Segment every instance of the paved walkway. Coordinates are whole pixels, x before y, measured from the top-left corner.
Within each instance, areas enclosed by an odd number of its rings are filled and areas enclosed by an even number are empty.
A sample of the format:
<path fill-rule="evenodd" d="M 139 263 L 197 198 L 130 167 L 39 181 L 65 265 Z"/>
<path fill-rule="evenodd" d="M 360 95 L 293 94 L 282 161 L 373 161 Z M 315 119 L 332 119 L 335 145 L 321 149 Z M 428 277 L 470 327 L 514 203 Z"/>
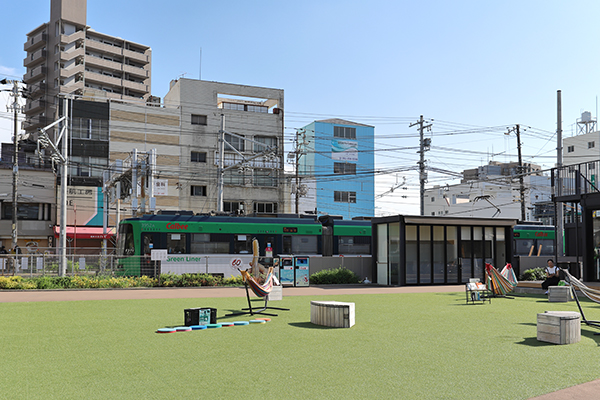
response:
<path fill-rule="evenodd" d="M 181 298 L 245 297 L 245 292 L 244 288 L 203 287 L 201 288 L 146 288 L 124 289 L 97 289 L 75 290 L 32 290 L 20 291 L 0 290 L 0 303 L 7 302 L 71 301 L 88 300 L 160 299 Z M 464 285 L 440 286 L 403 287 L 382 287 L 371 285 L 325 285 L 321 286 L 299 287 L 287 287 L 283 289 L 284 296 L 310 296 L 397 293 L 423 293 L 464 292 Z M 537 400 L 574 400 L 597 399 L 600 393 L 600 379 L 533 398 Z"/>

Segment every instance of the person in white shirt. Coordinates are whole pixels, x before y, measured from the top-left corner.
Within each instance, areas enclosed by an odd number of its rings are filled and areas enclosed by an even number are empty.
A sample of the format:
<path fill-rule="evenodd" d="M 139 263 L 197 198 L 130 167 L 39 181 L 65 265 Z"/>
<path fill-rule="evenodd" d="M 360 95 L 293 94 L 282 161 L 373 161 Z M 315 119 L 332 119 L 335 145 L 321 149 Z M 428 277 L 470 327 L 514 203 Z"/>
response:
<path fill-rule="evenodd" d="M 546 290 L 545 294 L 548 294 L 548 286 L 557 286 L 560 280 L 559 273 L 559 268 L 555 266 L 552 259 L 547 260 L 547 266 L 545 270 L 546 274 L 546 278 L 542 285 L 542 289 Z"/>

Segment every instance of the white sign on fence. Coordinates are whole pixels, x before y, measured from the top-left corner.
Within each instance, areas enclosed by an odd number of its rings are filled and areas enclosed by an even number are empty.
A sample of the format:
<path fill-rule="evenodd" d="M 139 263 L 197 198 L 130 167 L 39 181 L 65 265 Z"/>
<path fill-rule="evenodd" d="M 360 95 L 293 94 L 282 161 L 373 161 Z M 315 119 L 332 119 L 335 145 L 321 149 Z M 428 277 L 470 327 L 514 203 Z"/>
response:
<path fill-rule="evenodd" d="M 166 261 L 168 256 L 167 254 L 167 250 L 165 249 L 152 249 L 151 252 L 151 260 L 154 261 Z"/>
<path fill-rule="evenodd" d="M 36 257 L 36 266 L 37 270 L 42 270 L 44 268 L 43 257 Z"/>
<path fill-rule="evenodd" d="M 28 258 L 26 257 L 22 257 L 21 260 L 21 270 L 23 270 L 28 269 Z"/>
<path fill-rule="evenodd" d="M 81 270 L 85 270 L 86 264 L 86 259 L 84 257 L 80 257 L 79 260 L 79 269 Z"/>

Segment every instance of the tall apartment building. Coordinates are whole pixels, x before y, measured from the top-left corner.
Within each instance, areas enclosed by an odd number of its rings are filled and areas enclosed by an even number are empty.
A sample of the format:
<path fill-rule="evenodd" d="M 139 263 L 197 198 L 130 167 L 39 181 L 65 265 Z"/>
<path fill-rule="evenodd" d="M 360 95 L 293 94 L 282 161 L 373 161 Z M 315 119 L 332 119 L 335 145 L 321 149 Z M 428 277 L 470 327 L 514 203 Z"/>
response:
<path fill-rule="evenodd" d="M 23 79 L 27 86 L 29 94 L 25 106 L 26 117 L 23 127 L 27 132 L 31 132 L 52 122 L 58 117 L 57 108 L 59 94 L 73 94 L 91 98 L 98 97 L 102 98 L 145 101 L 149 99 L 151 87 L 151 51 L 150 47 L 98 32 L 86 25 L 87 0 L 51 0 L 50 21 L 42 24 L 27 34 L 27 40 L 23 46 L 27 54 L 23 64 L 27 69 Z"/>
<path fill-rule="evenodd" d="M 300 205 L 299 213 L 314 212 L 342 216 L 346 219 L 362 216 L 374 216 L 374 127 L 341 119 L 328 119 L 314 122 L 302 128 L 299 138 L 300 148 L 303 154 L 299 161 L 299 174 L 301 178 L 300 191 L 302 195 L 299 200 Z"/>

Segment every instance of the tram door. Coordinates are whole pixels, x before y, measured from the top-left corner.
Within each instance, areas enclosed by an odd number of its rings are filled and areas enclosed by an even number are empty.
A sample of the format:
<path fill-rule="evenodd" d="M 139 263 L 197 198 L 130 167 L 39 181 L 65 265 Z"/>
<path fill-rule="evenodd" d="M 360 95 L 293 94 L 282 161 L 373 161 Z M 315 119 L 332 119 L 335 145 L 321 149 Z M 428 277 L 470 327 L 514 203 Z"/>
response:
<path fill-rule="evenodd" d="M 160 275 L 160 261 L 155 262 L 151 261 L 151 249 L 157 249 L 162 248 L 160 245 L 160 233 L 150 232 L 152 233 L 142 233 L 142 248 L 140 264 L 140 275 L 144 276 L 155 277 Z"/>

